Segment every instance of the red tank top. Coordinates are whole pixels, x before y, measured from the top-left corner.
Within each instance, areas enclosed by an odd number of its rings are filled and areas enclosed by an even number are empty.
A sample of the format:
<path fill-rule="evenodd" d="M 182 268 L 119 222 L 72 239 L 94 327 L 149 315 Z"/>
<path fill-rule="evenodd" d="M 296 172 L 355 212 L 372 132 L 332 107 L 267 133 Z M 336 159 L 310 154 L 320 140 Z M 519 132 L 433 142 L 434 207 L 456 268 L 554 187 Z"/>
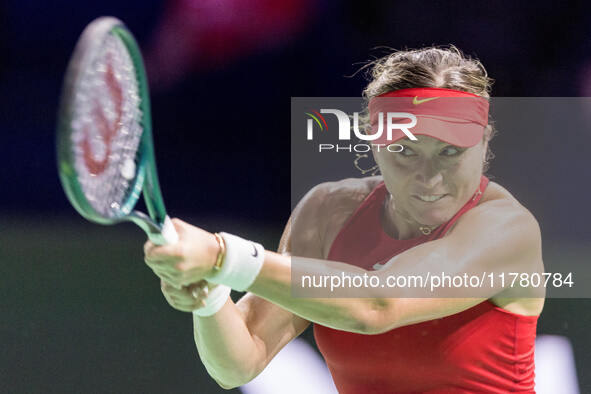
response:
<path fill-rule="evenodd" d="M 326 361 L 340 394 L 379 393 L 455 393 L 478 392 L 498 393 L 513 392 L 534 392 L 534 347 L 538 317 L 515 314 L 496 306 L 491 301 L 485 301 L 465 311 L 442 318 L 397 328 L 379 335 L 365 335 L 336 330 L 315 324 L 314 333 L 317 344 Z M 332 244 L 328 257 L 331 260 L 355 263 L 370 271 L 375 263 L 388 261 L 392 257 L 416 245 L 442 237 L 463 213 L 477 205 L 489 180 L 483 176 L 478 191 L 456 214 L 452 219 L 428 235 L 406 240 L 396 240 L 384 233 L 381 223 L 381 211 L 387 191 L 383 182 L 371 192 L 348 220 Z"/>

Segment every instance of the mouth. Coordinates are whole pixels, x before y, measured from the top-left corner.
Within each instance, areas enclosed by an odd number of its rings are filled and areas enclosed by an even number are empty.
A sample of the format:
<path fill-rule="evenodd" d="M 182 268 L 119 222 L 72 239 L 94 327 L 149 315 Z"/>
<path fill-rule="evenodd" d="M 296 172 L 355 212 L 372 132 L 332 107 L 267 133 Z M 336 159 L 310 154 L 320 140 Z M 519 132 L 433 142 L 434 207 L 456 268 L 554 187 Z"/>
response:
<path fill-rule="evenodd" d="M 430 203 L 436 202 L 449 195 L 447 194 L 427 195 L 421 194 L 419 195 L 413 195 L 413 198 L 423 202 Z"/>

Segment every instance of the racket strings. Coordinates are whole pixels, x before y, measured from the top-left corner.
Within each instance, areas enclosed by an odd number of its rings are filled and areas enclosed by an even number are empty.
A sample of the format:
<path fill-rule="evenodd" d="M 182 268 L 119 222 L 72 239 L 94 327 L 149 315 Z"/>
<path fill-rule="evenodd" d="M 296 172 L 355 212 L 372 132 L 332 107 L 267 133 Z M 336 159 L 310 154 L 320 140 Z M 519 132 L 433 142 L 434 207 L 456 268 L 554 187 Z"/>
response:
<path fill-rule="evenodd" d="M 90 67 L 84 72 L 78 85 L 75 96 L 75 109 L 72 121 L 72 146 L 74 151 L 75 167 L 82 190 L 90 204 L 99 214 L 110 218 L 128 214 L 131 207 L 126 205 L 126 201 L 133 192 L 138 165 L 137 153 L 143 129 L 141 123 L 142 113 L 139 107 L 140 101 L 138 84 L 133 63 L 123 43 L 115 36 L 108 34 L 99 47 Z"/>

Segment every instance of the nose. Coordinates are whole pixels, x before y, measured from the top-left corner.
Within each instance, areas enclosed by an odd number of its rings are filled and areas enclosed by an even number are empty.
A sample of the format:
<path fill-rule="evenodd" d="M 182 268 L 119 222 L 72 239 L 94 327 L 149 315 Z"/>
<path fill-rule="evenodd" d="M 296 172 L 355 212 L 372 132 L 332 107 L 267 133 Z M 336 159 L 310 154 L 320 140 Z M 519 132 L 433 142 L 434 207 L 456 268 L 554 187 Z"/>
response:
<path fill-rule="evenodd" d="M 419 163 L 418 164 L 416 173 L 415 178 L 423 187 L 431 189 L 435 188 L 443 179 L 442 174 L 441 168 L 432 160 L 424 160 Z"/>

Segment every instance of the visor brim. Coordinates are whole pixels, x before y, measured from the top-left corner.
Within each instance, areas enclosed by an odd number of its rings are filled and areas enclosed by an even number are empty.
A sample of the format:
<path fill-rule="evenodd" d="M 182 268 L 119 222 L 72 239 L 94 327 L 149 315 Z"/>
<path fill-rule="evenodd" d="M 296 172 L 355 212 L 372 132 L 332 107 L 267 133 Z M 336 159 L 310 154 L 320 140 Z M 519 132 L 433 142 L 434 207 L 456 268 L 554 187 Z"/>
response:
<path fill-rule="evenodd" d="M 413 127 L 408 129 L 409 132 L 416 136 L 422 135 L 432 137 L 446 143 L 456 146 L 464 148 L 475 146 L 483 138 L 485 127 L 480 124 L 449 118 L 437 117 L 417 116 L 417 124 Z M 385 126 L 382 135 L 372 143 L 383 145 L 390 145 L 400 140 L 409 137 L 400 129 L 396 129 L 392 130 L 392 138 L 388 139 Z"/>

